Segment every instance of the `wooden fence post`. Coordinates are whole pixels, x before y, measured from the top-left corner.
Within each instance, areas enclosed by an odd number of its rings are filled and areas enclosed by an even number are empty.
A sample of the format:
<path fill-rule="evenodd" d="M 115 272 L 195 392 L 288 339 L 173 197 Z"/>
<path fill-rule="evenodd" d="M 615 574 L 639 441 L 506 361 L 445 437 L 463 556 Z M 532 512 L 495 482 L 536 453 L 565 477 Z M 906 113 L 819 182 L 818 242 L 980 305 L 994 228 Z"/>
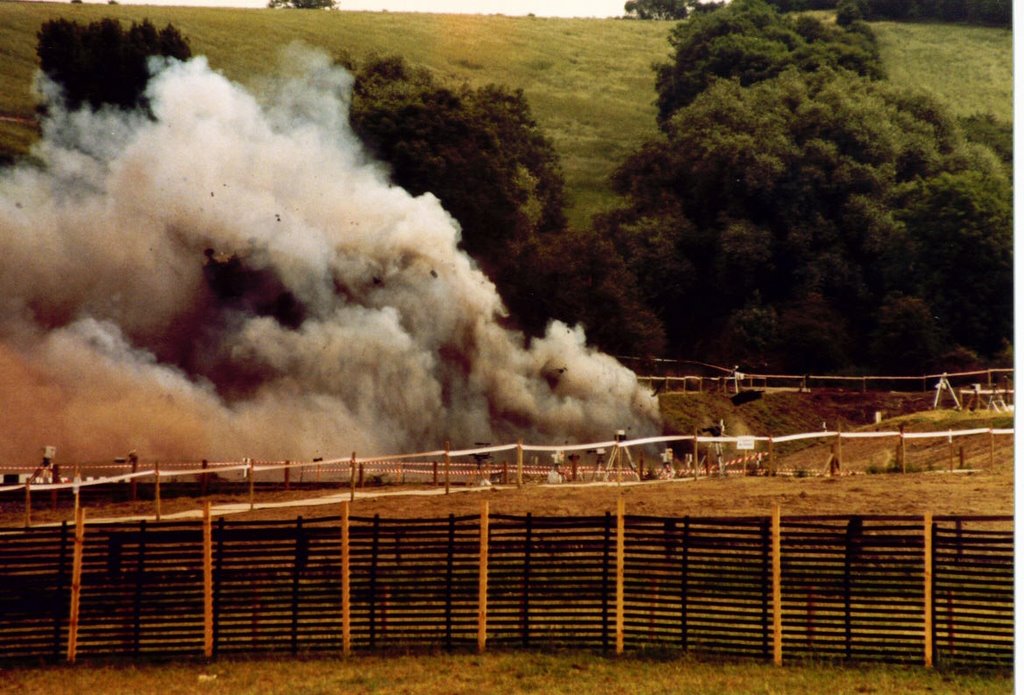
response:
<path fill-rule="evenodd" d="M 680 628 L 680 637 L 681 647 L 684 652 L 688 650 L 689 644 L 688 614 L 689 608 L 689 564 L 690 542 L 690 515 L 686 515 L 683 521 L 680 578 L 681 587 L 680 604 L 681 623 Z"/>
<path fill-rule="evenodd" d="M 308 556 L 308 547 L 303 525 L 303 516 L 299 515 L 296 519 L 294 561 L 291 568 L 291 603 L 290 650 L 293 657 L 298 653 L 299 633 L 299 621 L 301 574 L 307 564 Z"/>
<path fill-rule="evenodd" d="M 131 501 L 134 502 L 137 500 L 137 478 L 133 476 L 138 470 L 138 456 L 130 456 L 129 458 L 131 465 L 131 472 L 133 475 L 130 482 L 130 489 Z"/>
<path fill-rule="evenodd" d="M 52 465 L 51 482 L 55 486 L 61 482 L 59 464 L 55 463 Z M 53 487 L 51 490 L 51 511 L 56 513 L 58 504 L 58 487 Z"/>
<path fill-rule="evenodd" d="M 769 433 L 767 442 L 768 450 L 769 476 L 776 476 L 775 460 L 773 437 Z"/>
<path fill-rule="evenodd" d="M 489 502 L 485 500 L 481 503 L 480 526 L 478 613 L 478 622 L 477 645 L 479 654 L 486 650 L 487 626 L 487 607 L 488 573 L 489 521 Z"/>
<path fill-rule="evenodd" d="M 612 513 L 606 510 L 604 517 L 602 545 L 601 580 L 601 619 L 602 649 L 606 652 L 609 648 L 611 632 L 610 628 L 611 566 L 611 553 Z"/>
<path fill-rule="evenodd" d="M 349 656 L 351 652 L 351 605 L 350 600 L 351 596 L 350 587 L 350 536 L 349 503 L 344 501 L 341 504 L 341 600 L 342 622 L 342 648 L 343 656 Z"/>
<path fill-rule="evenodd" d="M 283 473 L 284 481 L 284 487 L 285 491 L 290 491 L 290 461 L 286 460 L 284 463 L 284 469 Z"/>
<path fill-rule="evenodd" d="M 622 464 L 621 460 L 622 454 L 622 448 L 620 443 L 616 441 L 613 453 L 616 463 L 616 480 L 617 484 L 621 485 L 622 479 Z"/>
<path fill-rule="evenodd" d="M 155 495 L 154 499 L 155 505 L 155 517 L 156 521 L 161 521 L 161 495 L 160 472 L 159 463 L 158 461 L 154 463 L 155 485 Z"/>
<path fill-rule="evenodd" d="M 906 473 L 906 451 L 905 428 L 905 424 L 901 423 L 899 426 L 899 441 L 898 456 L 901 473 Z"/>
<path fill-rule="evenodd" d="M 209 501 L 205 501 L 203 508 L 203 552 L 204 604 L 204 656 L 209 660 L 213 655 L 214 616 L 213 611 L 213 566 L 211 505 Z"/>
<path fill-rule="evenodd" d="M 450 442 L 446 440 L 445 445 L 444 463 L 445 493 L 447 496 L 450 492 Z"/>
<path fill-rule="evenodd" d="M 350 501 L 355 501 L 356 477 L 356 452 L 353 451 L 350 464 Z"/>
<path fill-rule="evenodd" d="M 617 655 L 621 655 L 624 650 L 624 581 L 625 559 L 625 509 L 624 498 L 620 492 L 617 502 L 616 564 L 616 645 L 615 650 Z"/>
<path fill-rule="evenodd" d="M 253 459 L 249 458 L 247 462 L 249 467 L 248 469 L 249 483 L 249 491 L 250 511 L 254 509 L 254 496 L 255 474 L 255 464 Z"/>
<path fill-rule="evenodd" d="M 774 504 L 772 518 L 772 576 L 773 608 L 773 661 L 776 666 L 782 666 L 782 602 L 781 579 L 781 512 L 779 504 Z"/>
<path fill-rule="evenodd" d="M 444 586 L 445 600 L 445 649 L 452 649 L 453 625 L 453 584 L 456 536 L 455 515 L 449 512 L 448 519 L 448 531 L 446 553 L 446 566 Z"/>
<path fill-rule="evenodd" d="M 520 603 L 520 633 L 521 643 L 524 648 L 529 648 L 530 630 L 530 603 L 532 544 L 533 517 L 531 512 L 527 512 L 525 520 L 525 536 L 523 546 L 522 575 L 522 593 Z"/>
<path fill-rule="evenodd" d="M 77 644 L 79 625 L 79 615 L 85 527 L 85 508 L 79 508 L 75 521 L 75 536 L 73 558 L 69 621 L 67 659 L 69 663 L 75 663 L 77 655 Z"/>
<path fill-rule="evenodd" d="M 699 448 L 698 435 L 696 430 L 694 430 L 693 439 L 693 455 L 694 477 L 695 481 L 699 476 Z"/>
<path fill-rule="evenodd" d="M 25 487 L 25 527 L 27 528 L 31 526 L 31 484 L 29 480 L 26 480 Z"/>
<path fill-rule="evenodd" d="M 517 443 L 516 455 L 517 459 L 517 487 L 522 487 L 523 483 L 523 444 L 521 438 Z"/>
<path fill-rule="evenodd" d="M 842 424 L 841 422 L 837 424 L 836 445 L 836 466 L 830 473 L 832 476 L 839 472 L 841 475 L 843 468 L 843 457 L 842 432 Z"/>
<path fill-rule="evenodd" d="M 932 587 L 933 583 L 932 568 L 932 536 L 933 516 L 931 511 L 924 512 L 923 530 L 924 594 L 924 616 L 924 666 L 930 669 L 933 665 L 934 646 L 933 641 Z"/>

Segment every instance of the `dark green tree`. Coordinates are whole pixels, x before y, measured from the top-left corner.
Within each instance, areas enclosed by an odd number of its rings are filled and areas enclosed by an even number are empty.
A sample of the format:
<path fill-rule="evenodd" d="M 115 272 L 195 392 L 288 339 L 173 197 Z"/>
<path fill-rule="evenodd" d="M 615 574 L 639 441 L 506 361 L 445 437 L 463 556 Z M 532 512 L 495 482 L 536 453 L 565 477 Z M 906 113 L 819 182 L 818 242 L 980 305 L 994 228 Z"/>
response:
<path fill-rule="evenodd" d="M 394 182 L 415 194 L 433 192 L 462 226 L 464 248 L 490 269 L 499 264 L 512 247 L 530 238 L 561 230 L 565 227 L 563 180 L 556 152 L 534 121 L 523 93 L 495 86 L 451 88 L 437 83 L 430 73 L 412 68 L 399 58 L 389 57 L 370 60 L 357 74 L 351 117 L 354 129 L 375 154 L 390 165 Z"/>
<path fill-rule="evenodd" d="M 631 19 L 650 20 L 683 20 L 693 13 L 704 13 L 712 11 L 724 5 L 724 2 L 701 2 L 701 0 L 629 0 L 624 7 L 626 17 Z"/>
<path fill-rule="evenodd" d="M 858 21 L 862 21 L 868 18 L 869 9 L 868 0 L 839 0 L 836 6 L 836 23 L 840 26 L 846 27 Z"/>
<path fill-rule="evenodd" d="M 397 57 L 376 57 L 357 67 L 351 117 L 355 131 L 374 154 L 390 166 L 393 181 L 414 194 L 433 193 L 462 227 L 462 245 L 496 284 L 510 311 L 512 322 L 532 335 L 541 333 L 551 318 L 584 325 L 593 341 L 607 349 L 628 351 L 661 349 L 659 324 L 641 303 L 634 279 L 613 246 L 589 235 L 567 230 L 562 174 L 556 151 L 535 122 L 523 93 L 492 85 L 478 88 L 448 86 Z M 642 335 L 648 318 L 650 336 Z"/>
<path fill-rule="evenodd" d="M 144 91 L 150 75 L 148 61 L 153 55 L 186 61 L 191 55 L 187 40 L 170 24 L 160 31 L 146 19 L 140 24 L 133 23 L 126 31 L 117 20 L 107 18 L 82 27 L 76 22 L 63 19 L 51 20 L 44 23 L 38 33 L 37 53 L 42 71 L 61 87 L 65 102 L 70 108 L 77 109 L 86 104 L 95 109 L 107 104 L 128 110 L 145 105 Z"/>
<path fill-rule="evenodd" d="M 909 374 L 924 373 L 944 366 L 935 363 L 942 350 L 945 337 L 928 303 L 918 297 L 897 294 L 885 300 L 878 310 L 876 327 L 871 335 L 870 354 L 875 367 L 891 374 Z"/>
<path fill-rule="evenodd" d="M 927 299 L 939 324 L 955 343 L 982 354 L 994 354 L 1012 335 L 1013 309 L 1013 251 L 1012 194 L 1007 176 L 997 173 L 964 170 L 946 171 L 916 183 L 901 216 L 906 225 L 910 248 L 913 288 L 919 296 Z"/>
<path fill-rule="evenodd" d="M 967 139 L 972 142 L 983 145 L 991 150 L 1002 162 L 1006 168 L 1008 174 L 1012 175 L 1013 163 L 1013 127 L 1011 123 L 1000 121 L 990 114 L 977 114 L 959 119 L 959 123 Z"/>
<path fill-rule="evenodd" d="M 783 305 L 780 313 L 778 330 L 779 344 L 776 349 L 780 353 L 772 360 L 789 373 L 826 372 L 839 369 L 851 364 L 848 349 L 852 346 L 847 320 L 832 304 L 817 292 L 812 292 Z"/>
<path fill-rule="evenodd" d="M 744 87 L 778 76 L 784 70 L 792 68 L 813 73 L 828 67 L 847 69 L 876 79 L 884 73 L 872 32 L 853 27 L 848 30 L 834 26 L 828 26 L 810 17 L 795 20 L 778 12 L 763 0 L 735 0 L 719 11 L 697 16 L 673 28 L 669 40 L 674 52 L 671 62 L 657 66 L 659 122 L 664 125 L 675 111 L 687 105 L 716 80 L 735 79 Z"/>
<path fill-rule="evenodd" d="M 305 9 L 324 9 L 331 10 L 337 7 L 337 0 L 269 0 L 268 4 L 268 8 Z"/>
<path fill-rule="evenodd" d="M 613 183 L 630 205 L 599 220 L 599 228 L 614 239 L 636 277 L 645 300 L 663 322 L 670 345 L 692 346 L 695 356 L 712 357 L 722 348 L 755 291 L 762 306 L 776 308 L 779 360 L 793 367 L 794 355 L 812 356 L 820 369 L 871 361 L 866 341 L 853 339 L 876 331 L 879 305 L 896 290 L 926 300 L 958 343 L 989 355 L 1009 333 L 1008 178 L 992 154 L 967 144 L 955 120 L 932 99 L 907 93 L 844 71 L 823 70 L 812 74 L 792 69 L 745 89 L 737 80 L 716 82 L 665 124 L 665 139 L 649 143 L 618 170 Z M 956 258 L 971 255 L 960 273 L 950 266 Z"/>

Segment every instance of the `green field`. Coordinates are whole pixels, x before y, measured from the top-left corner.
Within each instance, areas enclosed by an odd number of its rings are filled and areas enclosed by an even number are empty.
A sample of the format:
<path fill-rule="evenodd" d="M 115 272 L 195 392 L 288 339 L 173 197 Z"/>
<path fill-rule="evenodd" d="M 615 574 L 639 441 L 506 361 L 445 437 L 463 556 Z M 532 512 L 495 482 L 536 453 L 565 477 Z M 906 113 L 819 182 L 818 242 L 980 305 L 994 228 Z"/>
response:
<path fill-rule="evenodd" d="M 1012 35 L 1011 30 L 959 25 L 882 22 L 872 25 L 877 35 L 889 79 L 896 85 L 930 93 L 948 104 L 957 116 L 990 113 L 1001 121 L 1013 122 Z"/>
<path fill-rule="evenodd" d="M 60 667 L 0 670 L 3 679 L 0 692 L 17 692 L 23 695 L 102 693 L 106 695 L 164 693 L 242 694 L 393 693 L 432 695 L 463 693 L 536 693 L 559 694 L 594 693 L 642 695 L 699 693 L 703 695 L 734 693 L 803 695 L 869 693 L 881 695 L 908 695 L 913 693 L 995 695 L 1014 691 L 1011 673 L 951 673 L 914 667 L 843 667 L 805 664 L 798 668 L 751 662 L 702 662 L 686 658 L 609 658 L 583 653 L 525 653 L 360 657 L 348 660 L 231 660 L 200 664 Z"/>
<path fill-rule="evenodd" d="M 193 53 L 207 56 L 212 67 L 248 85 L 275 65 L 276 48 L 298 39 L 337 55 L 360 59 L 371 53 L 400 53 L 413 63 L 426 66 L 444 79 L 478 85 L 495 82 L 523 89 L 540 124 L 554 142 L 562 158 L 571 207 L 570 220 L 576 227 L 586 227 L 592 214 L 615 205 L 606 179 L 621 160 L 656 131 L 652 64 L 667 59 L 670 23 L 611 20 L 350 12 L 322 12 L 10 2 L 0 2 L 0 114 L 31 115 L 35 104 L 31 91 L 37 29 L 44 21 L 61 16 L 84 24 L 108 16 L 137 21 L 148 18 L 160 27 L 170 21 L 189 38 Z M 1010 30 L 945 25 L 876 23 L 887 69 L 895 83 L 927 89 L 949 103 L 958 115 L 989 112 L 1008 122 L 1012 117 L 1012 38 Z M 24 151 L 35 135 L 31 127 L 4 122 L 0 124 L 0 151 Z"/>

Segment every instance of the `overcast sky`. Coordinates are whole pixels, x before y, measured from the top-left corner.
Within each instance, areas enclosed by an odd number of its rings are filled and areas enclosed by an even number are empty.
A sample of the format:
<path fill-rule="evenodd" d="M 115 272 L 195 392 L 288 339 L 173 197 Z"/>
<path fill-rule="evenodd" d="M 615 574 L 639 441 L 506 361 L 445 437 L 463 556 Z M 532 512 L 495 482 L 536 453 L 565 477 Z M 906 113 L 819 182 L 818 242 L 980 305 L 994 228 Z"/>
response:
<path fill-rule="evenodd" d="M 567 17 L 614 17 L 623 15 L 625 0 L 339 0 L 338 7 L 343 10 L 366 10 L 375 11 L 486 14 L 527 15 Z M 267 0 L 118 0 L 123 4 L 178 5 L 204 5 L 261 8 L 267 6 Z M 98 0 L 84 0 L 92 3 Z"/>

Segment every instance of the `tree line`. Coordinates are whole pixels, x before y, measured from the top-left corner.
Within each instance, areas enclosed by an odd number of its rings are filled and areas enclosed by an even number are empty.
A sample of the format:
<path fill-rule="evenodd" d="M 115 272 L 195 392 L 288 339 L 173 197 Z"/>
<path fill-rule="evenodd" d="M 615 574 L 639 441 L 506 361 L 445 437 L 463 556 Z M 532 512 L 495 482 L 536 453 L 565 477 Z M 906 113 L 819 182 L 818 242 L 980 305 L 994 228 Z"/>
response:
<path fill-rule="evenodd" d="M 1012 26 L 1012 10 L 1013 0 L 767 0 L 781 12 L 816 10 L 836 10 L 841 17 L 854 15 L 864 20 L 894 20 L 898 21 L 927 20 L 946 22 L 959 22 L 1008 27 Z"/>
<path fill-rule="evenodd" d="M 1012 0 L 767 0 L 780 12 L 801 12 L 809 10 L 835 10 L 840 23 L 847 23 L 853 20 L 934 20 L 944 22 L 957 22 L 1009 27 L 1012 23 Z M 711 12 L 726 3 L 707 0 L 630 0 L 624 4 L 625 19 L 681 21 L 694 13 Z"/>
<path fill-rule="evenodd" d="M 501 86 L 453 86 L 395 56 L 372 56 L 360 62 L 337 57 L 355 76 L 350 122 L 366 147 L 389 166 L 394 182 L 415 194 L 431 191 L 461 225 L 463 245 L 495 282 L 509 309 L 508 323 L 534 336 L 553 318 L 585 325 L 590 341 L 612 353 L 700 359 L 791 370 L 877 370 L 905 373 L 1006 357 L 1012 330 L 1011 129 L 987 115 L 958 120 L 930 97 L 896 89 L 887 82 L 870 27 L 856 19 L 842 25 L 782 13 L 766 0 L 735 0 L 712 11 L 694 13 L 670 32 L 671 59 L 656 67 L 659 134 L 620 165 L 612 180 L 622 204 L 594 219 L 590 229 L 571 229 L 566 222 L 563 178 L 555 148 L 534 120 L 524 93 Z M 107 23 L 72 30 L 59 19 L 40 29 L 38 49 L 44 71 L 65 87 L 67 100 L 94 108 L 106 100 L 127 109 L 140 103 L 102 95 L 74 96 L 80 67 L 104 63 L 91 52 L 132 55 Z M 188 43 L 168 25 L 149 49 L 155 54 Z"/>

